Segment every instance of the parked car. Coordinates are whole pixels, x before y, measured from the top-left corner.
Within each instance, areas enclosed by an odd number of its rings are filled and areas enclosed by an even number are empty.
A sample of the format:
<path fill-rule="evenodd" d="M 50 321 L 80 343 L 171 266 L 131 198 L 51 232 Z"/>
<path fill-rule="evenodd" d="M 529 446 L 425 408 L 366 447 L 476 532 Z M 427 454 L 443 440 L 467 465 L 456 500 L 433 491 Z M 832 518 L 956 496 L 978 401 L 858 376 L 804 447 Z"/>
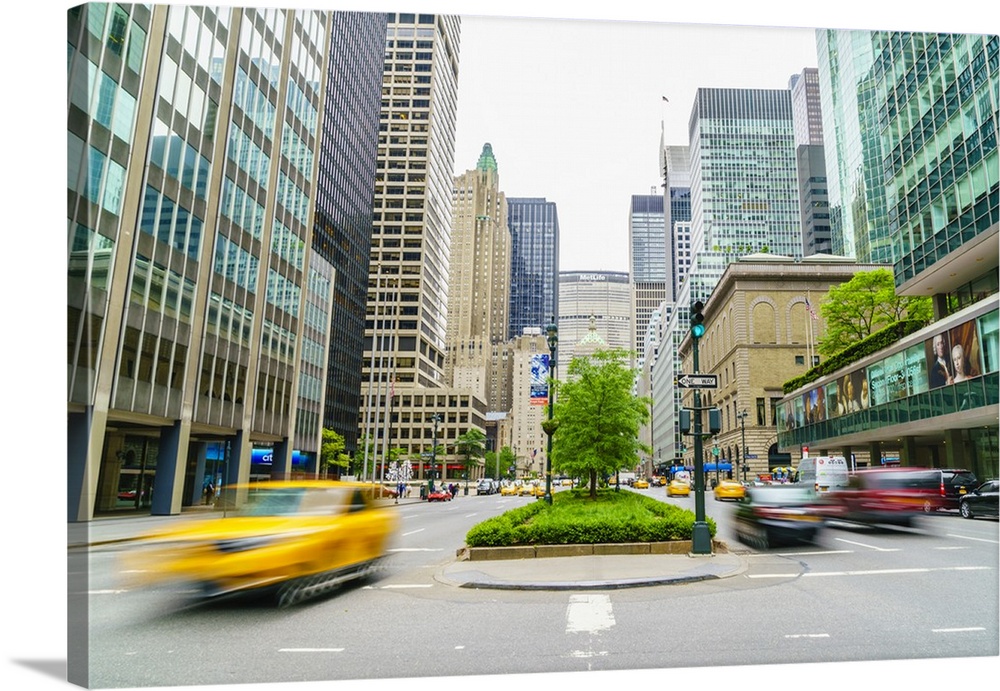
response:
<path fill-rule="evenodd" d="M 824 495 L 829 501 L 825 506 L 826 515 L 831 518 L 867 524 L 881 523 L 906 526 L 910 525 L 914 516 L 935 511 L 943 507 L 943 496 L 941 471 L 937 469 L 906 467 L 891 467 L 857 471 L 849 476 L 848 486 L 832 490 Z"/>
<path fill-rule="evenodd" d="M 985 482 L 975 489 L 963 495 L 959 501 L 959 510 L 962 516 L 969 519 L 979 516 L 998 516 L 998 487 L 1000 487 L 1000 481 L 993 479 Z"/>
<path fill-rule="evenodd" d="M 282 607 L 326 591 L 347 580 L 368 577 L 385 556 L 398 528 L 398 512 L 375 506 L 368 484 L 326 481 L 267 482 L 226 487 L 218 501 L 228 509 L 225 516 L 179 522 L 175 527 L 144 535 L 136 542 L 137 548 L 123 553 L 124 571 L 138 585 L 177 584 L 197 599 L 206 599 L 250 593 L 272 595 Z M 248 500 L 239 506 L 233 498 L 246 491 Z"/>
<path fill-rule="evenodd" d="M 745 496 L 739 502 L 735 516 L 735 531 L 739 541 L 757 548 L 764 549 L 783 544 L 814 542 L 825 522 L 815 505 L 815 496 L 811 488 L 792 484 L 747 487 Z"/>
<path fill-rule="evenodd" d="M 716 501 L 727 499 L 739 500 L 745 496 L 745 488 L 742 483 L 731 480 L 722 480 L 714 487 L 714 497 Z"/>
<path fill-rule="evenodd" d="M 484 494 L 489 495 L 494 494 L 498 491 L 496 482 L 490 478 L 483 478 L 478 481 L 476 489 L 476 495 L 482 495 Z"/>
<path fill-rule="evenodd" d="M 941 475 L 940 487 L 943 509 L 960 509 L 960 498 L 980 485 L 974 473 L 964 469 L 941 469 L 937 472 Z"/>
<path fill-rule="evenodd" d="M 666 492 L 668 497 L 675 496 L 689 496 L 691 491 L 689 482 L 683 480 L 673 479 L 667 486 Z"/>

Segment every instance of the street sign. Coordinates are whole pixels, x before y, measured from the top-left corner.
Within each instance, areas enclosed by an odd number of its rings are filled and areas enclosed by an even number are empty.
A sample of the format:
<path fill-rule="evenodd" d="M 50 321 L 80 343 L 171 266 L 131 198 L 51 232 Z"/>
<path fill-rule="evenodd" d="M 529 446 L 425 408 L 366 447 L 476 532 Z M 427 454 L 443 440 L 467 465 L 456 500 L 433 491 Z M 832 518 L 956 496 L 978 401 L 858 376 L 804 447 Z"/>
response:
<path fill-rule="evenodd" d="M 677 382 L 678 386 L 685 388 L 716 389 L 718 386 L 718 379 L 717 375 L 711 374 L 701 375 L 703 374 L 683 374 L 678 377 Z"/>
<path fill-rule="evenodd" d="M 745 458 L 749 460 L 757 459 L 759 457 L 755 454 L 746 454 Z"/>

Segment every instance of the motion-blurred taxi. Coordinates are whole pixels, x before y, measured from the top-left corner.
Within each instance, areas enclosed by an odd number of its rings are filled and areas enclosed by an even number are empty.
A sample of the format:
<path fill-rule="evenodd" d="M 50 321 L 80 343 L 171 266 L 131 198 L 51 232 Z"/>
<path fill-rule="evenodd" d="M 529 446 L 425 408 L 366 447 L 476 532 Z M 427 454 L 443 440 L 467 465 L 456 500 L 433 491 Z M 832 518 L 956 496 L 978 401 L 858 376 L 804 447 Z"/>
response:
<path fill-rule="evenodd" d="M 650 485 L 648 481 L 644 479 L 638 479 L 634 481 L 633 486 L 636 489 L 648 489 Z"/>
<path fill-rule="evenodd" d="M 714 489 L 714 497 L 716 501 L 727 499 L 737 500 L 742 499 L 745 495 L 745 488 L 743 484 L 739 482 L 731 480 L 723 480 L 718 483 Z"/>
<path fill-rule="evenodd" d="M 500 492 L 501 496 L 519 496 L 519 487 L 512 484 L 502 485 Z"/>
<path fill-rule="evenodd" d="M 197 598 L 206 599 L 249 592 L 273 595 L 280 606 L 288 606 L 337 587 L 340 583 L 370 575 L 385 556 L 398 528 L 398 515 L 390 509 L 379 508 L 372 502 L 370 487 L 362 483 L 314 481 L 269 482 L 226 488 L 219 501 L 235 508 L 225 510 L 225 516 L 179 522 L 176 528 L 146 534 L 135 549 L 125 553 L 125 567 L 140 585 L 170 583 L 195 590 Z M 246 495 L 246 502 L 234 502 L 234 498 Z"/>
<path fill-rule="evenodd" d="M 690 496 L 690 485 L 687 481 L 674 479 L 667 486 L 667 496 Z"/>

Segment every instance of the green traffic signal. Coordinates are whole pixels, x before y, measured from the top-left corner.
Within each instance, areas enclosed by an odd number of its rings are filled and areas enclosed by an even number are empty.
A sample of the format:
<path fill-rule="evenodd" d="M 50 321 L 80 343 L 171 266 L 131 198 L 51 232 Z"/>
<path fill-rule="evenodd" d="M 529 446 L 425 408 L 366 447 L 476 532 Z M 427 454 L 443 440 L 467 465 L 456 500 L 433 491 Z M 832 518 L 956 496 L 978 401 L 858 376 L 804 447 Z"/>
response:
<path fill-rule="evenodd" d="M 704 303 L 700 301 L 696 301 L 691 306 L 690 323 L 691 321 L 691 331 L 693 338 L 699 338 L 703 336 L 705 332 L 704 319 L 704 315 L 701 313 L 704 307 Z"/>

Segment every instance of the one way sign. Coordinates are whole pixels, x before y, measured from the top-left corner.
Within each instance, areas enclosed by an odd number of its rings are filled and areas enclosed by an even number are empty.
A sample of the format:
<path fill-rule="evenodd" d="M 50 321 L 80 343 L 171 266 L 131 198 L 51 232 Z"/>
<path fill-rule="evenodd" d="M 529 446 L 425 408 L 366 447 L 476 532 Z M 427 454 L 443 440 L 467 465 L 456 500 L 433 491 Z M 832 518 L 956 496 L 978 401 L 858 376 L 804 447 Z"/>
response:
<path fill-rule="evenodd" d="M 684 388 L 716 389 L 718 385 L 718 380 L 717 375 L 711 374 L 701 375 L 703 374 L 681 374 L 677 380 L 677 386 Z"/>

